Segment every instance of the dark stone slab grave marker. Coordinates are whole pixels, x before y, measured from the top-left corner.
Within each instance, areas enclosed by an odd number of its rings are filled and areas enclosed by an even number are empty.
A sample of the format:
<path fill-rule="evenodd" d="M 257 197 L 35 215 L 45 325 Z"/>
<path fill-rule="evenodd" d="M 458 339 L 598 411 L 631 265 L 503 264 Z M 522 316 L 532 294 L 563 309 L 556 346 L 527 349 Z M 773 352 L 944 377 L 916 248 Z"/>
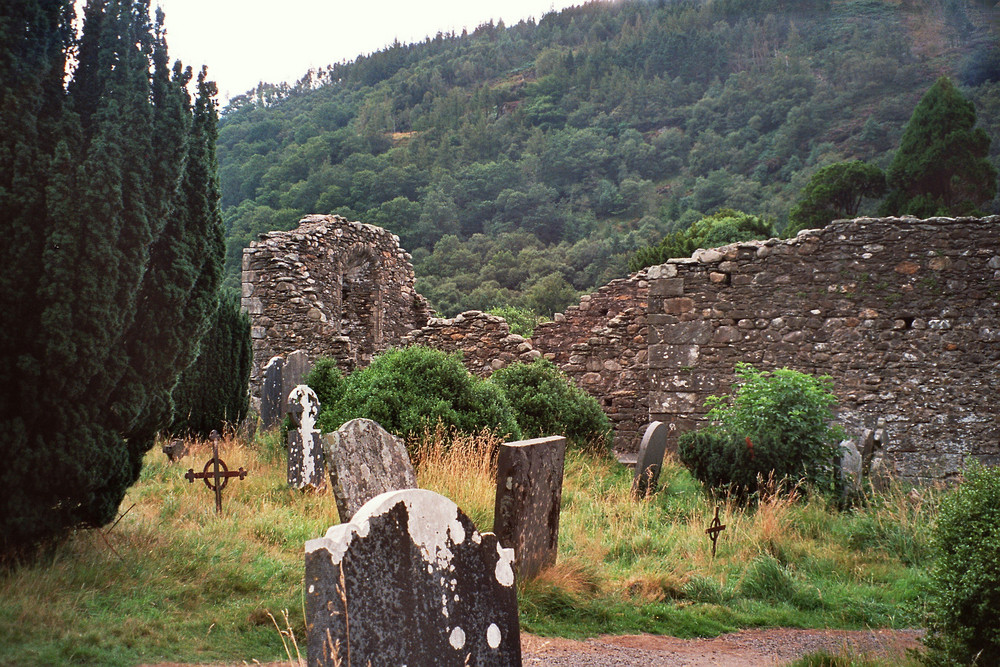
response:
<path fill-rule="evenodd" d="M 416 475 L 403 441 L 385 430 L 377 423 L 368 419 L 355 419 L 345 423 L 336 431 L 322 436 L 322 445 L 333 493 L 335 497 L 341 522 L 348 522 L 362 505 L 381 493 L 417 487 Z"/>
<path fill-rule="evenodd" d="M 542 568 L 556 563 L 559 521 L 565 452 L 565 439 L 562 435 L 502 444 L 498 457 L 497 488 L 495 503 L 494 530 L 501 544 L 515 550 L 518 579 L 533 578 Z"/>
<path fill-rule="evenodd" d="M 480 533 L 469 518 L 450 500 L 429 490 L 413 489 L 383 493 L 366 503 L 349 523 L 332 526 L 323 537 L 305 542 L 305 564 L 307 653 L 309 666 L 356 665 L 432 665 L 521 666 L 521 655 L 512 550 L 502 548 L 493 533 Z"/>
<path fill-rule="evenodd" d="M 279 356 L 274 356 L 263 369 L 264 378 L 261 393 L 261 420 L 263 428 L 270 428 L 280 423 L 283 410 L 282 405 L 284 398 L 288 395 L 283 393 L 282 371 L 284 364 L 284 359 Z"/>
<path fill-rule="evenodd" d="M 288 431 L 288 458 L 287 479 L 289 486 L 303 490 L 317 489 L 325 483 L 323 454 L 320 442 L 320 434 L 315 425 L 319 410 L 319 401 L 314 391 L 306 385 L 297 385 L 288 396 L 289 413 L 296 429 Z"/>
<path fill-rule="evenodd" d="M 662 422 L 653 421 L 647 427 L 641 441 L 635 468 L 632 490 L 633 496 L 637 498 L 644 498 L 655 491 L 658 481 L 667 444 L 668 426 Z"/>
<path fill-rule="evenodd" d="M 283 397 L 287 398 L 293 390 L 299 385 L 305 384 L 306 377 L 311 369 L 311 364 L 305 351 L 297 350 L 286 356 L 281 373 L 281 377 Z M 279 417 L 279 422 L 286 415 L 290 406 L 284 399 L 281 403 L 282 411 Z"/>

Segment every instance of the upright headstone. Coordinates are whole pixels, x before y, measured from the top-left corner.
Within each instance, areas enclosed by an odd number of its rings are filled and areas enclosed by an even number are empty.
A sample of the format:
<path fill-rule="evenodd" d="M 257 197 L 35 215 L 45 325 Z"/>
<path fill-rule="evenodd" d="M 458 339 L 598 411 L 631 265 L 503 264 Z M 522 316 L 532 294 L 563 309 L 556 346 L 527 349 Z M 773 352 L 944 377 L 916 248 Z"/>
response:
<path fill-rule="evenodd" d="M 288 397 L 293 389 L 299 385 L 305 384 L 306 378 L 312 367 L 307 354 L 300 349 L 289 354 L 285 358 L 282 370 L 282 389 L 284 397 Z M 288 405 L 283 402 L 283 409 L 279 420 L 283 419 L 288 410 Z"/>
<path fill-rule="evenodd" d="M 319 401 L 314 391 L 306 385 L 298 385 L 290 393 L 288 398 L 289 410 L 295 428 L 288 431 L 288 458 L 287 481 L 290 486 L 300 489 L 316 489 L 324 484 L 324 464 L 319 431 L 315 426 L 319 410 Z"/>
<path fill-rule="evenodd" d="M 415 472 L 403 441 L 385 430 L 377 423 L 368 419 L 355 419 L 345 423 L 336 431 L 322 436 L 322 445 L 333 493 L 335 497 L 341 522 L 347 523 L 363 505 L 376 496 L 389 491 L 416 488 L 417 484 Z"/>
<path fill-rule="evenodd" d="M 514 549 L 515 555 L 518 579 L 532 578 L 543 568 L 555 563 L 557 555 L 559 520 L 565 452 L 565 437 L 554 436 L 502 444 L 498 456 L 497 489 L 495 504 L 494 530 L 502 546 Z"/>
<path fill-rule="evenodd" d="M 357 512 L 351 522 L 331 527 L 324 537 L 305 542 L 305 564 L 307 652 L 309 666 L 358 665 L 443 665 L 516 666 L 522 665 L 512 550 L 502 548 L 493 533 L 480 533 L 469 518 L 450 500 L 429 490 L 413 489 L 383 493 L 369 501 Z"/>
<path fill-rule="evenodd" d="M 261 393 L 261 420 L 263 428 L 270 428 L 280 423 L 283 412 L 283 401 L 288 394 L 283 392 L 282 370 L 285 362 L 281 356 L 274 356 L 263 369 L 263 383 Z"/>
<path fill-rule="evenodd" d="M 662 422 L 652 421 L 647 427 L 641 441 L 636 463 L 632 488 L 633 496 L 637 498 L 644 498 L 649 494 L 655 491 L 661 470 L 667 443 L 668 426 Z"/>

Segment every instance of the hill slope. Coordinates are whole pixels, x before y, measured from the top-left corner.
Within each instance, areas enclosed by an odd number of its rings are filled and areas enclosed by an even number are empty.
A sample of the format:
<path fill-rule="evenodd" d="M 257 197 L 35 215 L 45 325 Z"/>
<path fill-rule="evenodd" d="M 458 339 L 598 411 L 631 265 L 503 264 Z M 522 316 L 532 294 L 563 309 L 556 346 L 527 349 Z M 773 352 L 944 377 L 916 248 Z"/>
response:
<path fill-rule="evenodd" d="M 511 303 L 548 311 L 563 308 L 577 293 L 626 273 L 629 253 L 723 206 L 763 215 L 782 227 L 800 189 L 817 169 L 834 161 L 861 158 L 886 167 L 916 102 L 939 74 L 953 75 L 976 105 L 980 123 L 993 138 L 993 159 L 1000 155 L 1000 55 L 989 2 L 965 0 L 661 0 L 657 2 L 592 3 L 512 26 L 486 24 L 467 35 L 442 34 L 412 46 L 399 44 L 355 61 L 309 72 L 296 85 L 264 85 L 231 101 L 220 122 L 218 150 L 228 242 L 229 281 L 236 282 L 242 248 L 263 231 L 290 228 L 306 213 L 336 213 L 389 228 L 413 254 L 421 292 L 444 314 Z"/>

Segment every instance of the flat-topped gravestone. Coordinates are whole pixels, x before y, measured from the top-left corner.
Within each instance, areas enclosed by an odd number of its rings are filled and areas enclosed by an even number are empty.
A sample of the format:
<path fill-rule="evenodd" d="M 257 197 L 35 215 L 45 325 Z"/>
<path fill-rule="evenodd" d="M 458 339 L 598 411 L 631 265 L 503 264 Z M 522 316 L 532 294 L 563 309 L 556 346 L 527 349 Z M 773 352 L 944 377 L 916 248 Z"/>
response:
<path fill-rule="evenodd" d="M 322 436 L 322 445 L 330 478 L 331 488 L 335 497 L 341 522 L 347 522 L 369 500 L 384 492 L 417 487 L 416 475 L 403 441 L 385 430 L 377 423 L 368 419 L 355 419 L 345 423 L 336 431 Z"/>
<path fill-rule="evenodd" d="M 324 537 L 305 542 L 305 564 L 307 653 L 309 666 L 358 665 L 432 665 L 521 666 L 517 605 L 512 550 L 502 548 L 493 533 L 480 533 L 469 518 L 450 500 L 429 490 L 413 489 L 384 493 L 367 502 L 348 523 L 331 527 Z"/>
<path fill-rule="evenodd" d="M 263 383 L 261 393 L 261 420 L 263 428 L 270 428 L 280 423 L 283 412 L 282 404 L 287 394 L 283 393 L 282 370 L 285 360 L 279 356 L 274 356 L 263 369 Z"/>
<path fill-rule="evenodd" d="M 306 385 L 298 385 L 290 393 L 288 399 L 289 413 L 295 428 L 288 431 L 288 457 L 287 480 L 290 486 L 300 489 L 316 489 L 324 485 L 324 463 L 319 430 L 315 427 L 319 409 L 319 401 L 314 391 Z"/>
<path fill-rule="evenodd" d="M 515 549 L 518 579 L 527 579 L 536 575 L 541 569 L 555 563 L 557 554 L 559 520 L 565 452 L 565 437 L 555 436 L 502 444 L 498 456 L 497 489 L 495 504 L 494 531 L 503 546 Z"/>
<path fill-rule="evenodd" d="M 288 397 L 293 389 L 299 385 L 305 384 L 306 378 L 311 369 L 311 365 L 307 353 L 301 350 L 296 350 L 285 357 L 284 364 L 282 368 L 281 376 L 283 396 Z M 282 402 L 283 410 L 279 419 L 283 419 L 288 410 L 288 403 Z"/>
<path fill-rule="evenodd" d="M 633 496 L 637 498 L 645 498 L 649 494 L 655 491 L 667 445 L 668 425 L 658 421 L 653 421 L 647 427 L 641 441 L 635 468 L 632 490 Z"/>

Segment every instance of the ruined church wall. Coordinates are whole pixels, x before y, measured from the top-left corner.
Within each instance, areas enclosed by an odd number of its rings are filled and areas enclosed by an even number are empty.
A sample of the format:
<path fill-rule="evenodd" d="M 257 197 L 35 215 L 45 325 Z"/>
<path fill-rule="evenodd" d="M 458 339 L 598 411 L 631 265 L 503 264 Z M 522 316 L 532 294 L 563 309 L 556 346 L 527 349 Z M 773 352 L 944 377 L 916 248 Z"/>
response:
<path fill-rule="evenodd" d="M 409 255 L 400 248 L 397 237 L 381 228 L 332 216 L 313 215 L 303 218 L 296 230 L 267 233 L 243 252 L 242 307 L 250 314 L 254 358 L 250 384 L 255 394 L 260 389 L 262 369 L 272 357 L 303 349 L 311 360 L 324 356 L 335 358 L 344 373 L 367 364 L 374 354 L 399 344 L 405 334 L 426 324 L 431 314 L 425 299 L 414 291 L 414 275 Z"/>
<path fill-rule="evenodd" d="M 971 456 L 996 465 L 1000 459 L 1000 216 L 982 219 L 863 219 L 835 222 L 825 229 L 804 232 L 792 240 L 742 243 L 696 253 L 694 257 L 649 268 L 649 327 L 650 417 L 671 424 L 671 439 L 703 422 L 707 395 L 729 392 L 736 362 L 750 362 L 763 371 L 786 367 L 810 373 L 830 375 L 840 403 L 839 419 L 854 436 L 884 419 L 886 461 L 897 476 L 915 481 L 946 479 L 957 474 Z"/>
<path fill-rule="evenodd" d="M 451 353 L 461 351 L 464 365 L 470 372 L 482 378 L 487 378 L 492 372 L 518 361 L 529 363 L 540 355 L 525 338 L 511 333 L 508 323 L 501 317 L 477 311 L 468 311 L 451 318 L 431 318 L 425 326 L 406 335 L 401 342 L 402 346 L 421 345 Z"/>
<path fill-rule="evenodd" d="M 535 330 L 530 342 L 537 351 L 560 367 L 576 384 L 596 398 L 614 426 L 615 436 L 613 447 L 618 454 L 628 458 L 638 451 L 643 429 L 649 418 L 649 383 L 647 361 L 647 298 L 649 286 L 644 271 L 625 279 L 615 280 L 591 294 L 583 296 L 579 304 L 556 316 L 554 321 L 541 324 Z"/>

